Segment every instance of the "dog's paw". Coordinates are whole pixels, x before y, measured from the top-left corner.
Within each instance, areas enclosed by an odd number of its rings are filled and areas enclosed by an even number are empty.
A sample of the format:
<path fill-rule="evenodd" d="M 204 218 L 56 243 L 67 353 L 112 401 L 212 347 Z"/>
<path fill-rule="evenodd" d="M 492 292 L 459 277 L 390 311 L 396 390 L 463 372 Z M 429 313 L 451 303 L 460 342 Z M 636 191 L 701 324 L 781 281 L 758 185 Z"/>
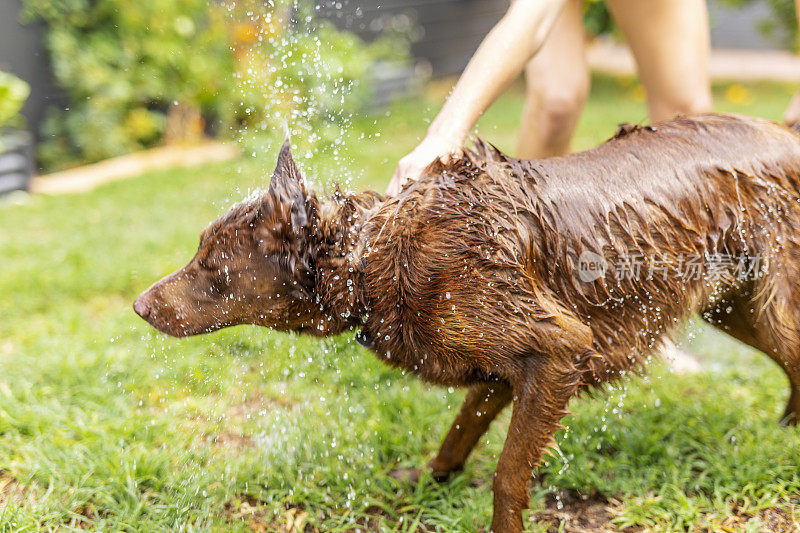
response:
<path fill-rule="evenodd" d="M 455 474 L 461 471 L 461 469 L 443 472 L 434 471 L 429 467 L 423 468 L 399 468 L 392 470 L 388 475 L 401 483 L 418 484 L 423 475 L 423 473 L 428 472 L 433 480 L 437 482 L 446 482 Z"/>
<path fill-rule="evenodd" d="M 787 413 L 779 420 L 779 424 L 784 427 L 800 427 L 800 416 L 794 413 Z"/>
<path fill-rule="evenodd" d="M 402 483 L 417 484 L 423 473 L 423 469 L 419 468 L 398 468 L 389 472 L 389 476 Z"/>

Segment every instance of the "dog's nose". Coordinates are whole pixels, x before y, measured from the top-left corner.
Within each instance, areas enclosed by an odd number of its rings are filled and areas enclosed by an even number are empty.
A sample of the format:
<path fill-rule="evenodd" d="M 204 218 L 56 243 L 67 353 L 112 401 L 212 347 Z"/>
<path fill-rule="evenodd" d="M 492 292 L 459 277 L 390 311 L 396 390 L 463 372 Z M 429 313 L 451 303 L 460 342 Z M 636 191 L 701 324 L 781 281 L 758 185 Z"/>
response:
<path fill-rule="evenodd" d="M 143 295 L 135 300 L 133 307 L 135 312 L 143 319 L 147 319 L 151 312 L 151 308 L 150 304 Z"/>

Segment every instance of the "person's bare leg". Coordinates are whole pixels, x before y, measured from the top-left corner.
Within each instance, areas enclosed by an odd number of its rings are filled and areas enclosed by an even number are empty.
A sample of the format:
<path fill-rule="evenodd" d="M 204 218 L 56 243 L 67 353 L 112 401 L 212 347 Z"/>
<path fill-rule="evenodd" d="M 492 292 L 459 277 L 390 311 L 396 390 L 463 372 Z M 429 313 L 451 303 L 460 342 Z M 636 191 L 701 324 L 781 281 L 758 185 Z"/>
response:
<path fill-rule="evenodd" d="M 705 0 L 607 0 L 608 7 L 616 23 L 628 41 L 636 60 L 641 80 L 646 90 L 650 119 L 654 122 L 671 118 L 676 115 L 709 112 L 712 107 L 709 72 L 710 41 L 708 15 Z"/>
<path fill-rule="evenodd" d="M 526 96 L 518 142 L 517 157 L 526 158 L 541 158 L 568 153 L 571 139 L 589 92 L 590 80 L 585 54 L 585 38 L 582 19 L 582 0 L 568 0 L 543 46 L 526 67 Z"/>

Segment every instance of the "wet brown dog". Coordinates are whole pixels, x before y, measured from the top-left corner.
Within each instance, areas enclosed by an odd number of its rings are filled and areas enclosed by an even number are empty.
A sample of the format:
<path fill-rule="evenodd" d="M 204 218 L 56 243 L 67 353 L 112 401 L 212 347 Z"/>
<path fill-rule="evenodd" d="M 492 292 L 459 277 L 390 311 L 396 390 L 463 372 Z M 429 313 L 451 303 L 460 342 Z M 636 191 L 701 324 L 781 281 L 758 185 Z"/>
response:
<path fill-rule="evenodd" d="M 679 119 L 644 128 L 623 126 L 614 138 L 593 150 L 558 158 L 526 161 L 511 158 L 480 142 L 475 150 L 448 164 L 435 163 L 396 197 L 387 200 L 373 192 L 320 199 L 307 189 L 285 144 L 267 194 L 235 207 L 203 232 L 197 254 L 185 267 L 151 286 L 134 304 L 136 312 L 161 331 L 180 337 L 245 323 L 326 336 L 361 327 L 360 340 L 390 364 L 412 371 L 429 382 L 470 387 L 463 406 L 429 469 L 441 475 L 458 470 L 494 417 L 513 401 L 510 429 L 495 473 L 493 532 L 522 531 L 521 512 L 528 502 L 527 483 L 567 412 L 569 400 L 581 390 L 637 369 L 663 338 L 692 311 L 772 358 L 784 369 L 792 385 L 784 420 L 795 425 L 800 419 L 800 166 L 800 136 L 776 123 L 738 116 L 708 115 Z"/>

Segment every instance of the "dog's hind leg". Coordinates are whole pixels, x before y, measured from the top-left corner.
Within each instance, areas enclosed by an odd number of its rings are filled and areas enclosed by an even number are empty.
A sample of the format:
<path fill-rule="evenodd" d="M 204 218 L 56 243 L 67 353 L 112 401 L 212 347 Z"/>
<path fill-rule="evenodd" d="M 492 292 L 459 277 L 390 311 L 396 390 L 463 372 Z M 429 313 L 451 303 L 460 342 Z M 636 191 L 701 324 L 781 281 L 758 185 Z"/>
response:
<path fill-rule="evenodd" d="M 763 352 L 776 362 L 785 371 L 790 383 L 790 393 L 788 403 L 781 421 L 786 424 L 793 425 L 800 423 L 800 290 L 779 286 L 758 290 L 754 298 L 741 297 L 726 301 L 704 312 L 703 316 L 708 322 L 737 339 Z M 783 278 L 777 282 L 783 284 L 790 280 Z"/>
<path fill-rule="evenodd" d="M 785 275 L 770 281 L 775 285 L 773 289 L 760 297 L 763 302 L 761 317 L 755 317 L 753 321 L 753 329 L 760 330 L 769 337 L 767 344 L 775 349 L 767 353 L 785 372 L 790 382 L 790 395 L 782 422 L 788 425 L 800 425 L 800 287 L 795 284 L 798 277 L 795 272 L 790 277 Z"/>
<path fill-rule="evenodd" d="M 506 383 L 499 382 L 483 383 L 472 386 L 467 393 L 461 407 L 436 456 L 428 462 L 427 467 L 437 481 L 444 481 L 453 473 L 461 470 L 470 453 L 496 417 L 511 400 L 512 396 L 511 389 Z M 419 469 L 397 469 L 390 474 L 396 478 L 416 482 L 421 472 Z"/>

